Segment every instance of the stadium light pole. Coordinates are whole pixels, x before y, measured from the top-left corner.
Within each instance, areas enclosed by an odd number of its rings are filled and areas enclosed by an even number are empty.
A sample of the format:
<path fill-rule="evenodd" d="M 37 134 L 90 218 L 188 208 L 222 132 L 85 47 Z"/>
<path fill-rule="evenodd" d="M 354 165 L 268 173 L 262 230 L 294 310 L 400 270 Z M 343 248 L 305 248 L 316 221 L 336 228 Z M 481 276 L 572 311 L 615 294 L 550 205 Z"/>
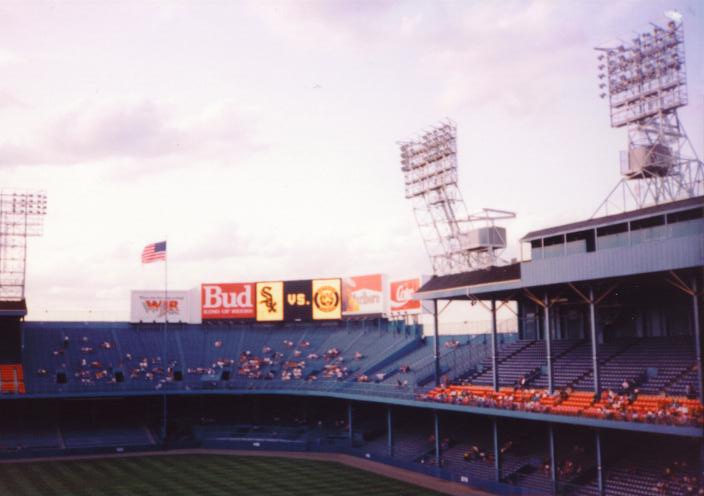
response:
<path fill-rule="evenodd" d="M 455 122 L 447 120 L 411 140 L 398 142 L 401 156 L 401 169 L 404 175 L 405 187 L 405 198 L 412 202 L 414 216 L 434 273 L 438 275 L 452 274 L 498 264 L 500 252 L 506 247 L 506 230 L 495 225 L 495 221 L 514 218 L 516 213 L 486 208 L 476 214 L 469 214 L 458 185 L 457 156 L 457 131 Z M 473 226 L 480 221 L 485 227 L 477 229 Z"/>
<path fill-rule="evenodd" d="M 628 135 L 628 150 L 621 152 L 621 180 L 592 215 L 609 215 L 609 208 L 614 207 L 621 211 L 641 208 L 649 204 L 659 204 L 702 195 L 704 191 L 704 164 L 698 157 L 678 117 L 677 110 L 688 103 L 685 60 L 684 31 L 681 16 L 666 15 L 670 18 L 664 28 L 653 23 L 650 31 L 639 34 L 629 43 L 616 46 L 595 48 L 599 52 L 598 59 L 600 98 L 608 98 L 611 128 L 626 128 Z"/>
<path fill-rule="evenodd" d="M 22 301 L 25 297 L 27 238 L 41 236 L 43 232 L 43 220 L 47 212 L 47 196 L 45 191 L 31 191 L 8 189 L 0 189 L 0 301 Z"/>

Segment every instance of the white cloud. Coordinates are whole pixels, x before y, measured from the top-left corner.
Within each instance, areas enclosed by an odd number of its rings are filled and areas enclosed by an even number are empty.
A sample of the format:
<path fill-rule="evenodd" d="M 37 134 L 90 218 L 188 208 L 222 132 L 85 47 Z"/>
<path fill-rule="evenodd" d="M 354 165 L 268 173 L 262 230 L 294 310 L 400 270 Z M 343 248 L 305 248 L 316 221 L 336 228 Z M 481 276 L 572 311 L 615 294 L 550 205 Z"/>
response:
<path fill-rule="evenodd" d="M 252 135 L 255 129 L 251 126 L 245 127 L 243 117 L 232 104 L 218 102 L 196 112 L 180 114 L 176 107 L 168 103 L 146 99 L 134 101 L 118 99 L 105 101 L 79 101 L 70 109 L 41 123 L 36 130 L 19 143 L 0 141 L 0 166 L 45 165 L 58 165 L 113 160 L 147 161 L 172 157 L 190 160 L 200 157 L 214 158 L 221 162 L 245 155 L 264 145 L 254 143 Z"/>

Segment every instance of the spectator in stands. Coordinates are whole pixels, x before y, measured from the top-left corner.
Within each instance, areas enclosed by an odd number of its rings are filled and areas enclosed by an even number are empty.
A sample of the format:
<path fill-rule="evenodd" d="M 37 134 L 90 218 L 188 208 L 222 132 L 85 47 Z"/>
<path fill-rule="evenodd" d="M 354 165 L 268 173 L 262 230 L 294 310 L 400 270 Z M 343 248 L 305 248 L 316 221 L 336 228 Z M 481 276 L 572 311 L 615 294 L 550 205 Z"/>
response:
<path fill-rule="evenodd" d="M 456 339 L 451 339 L 447 341 L 446 341 L 444 346 L 448 348 L 453 349 L 457 348 L 460 344 Z"/>
<path fill-rule="evenodd" d="M 695 390 L 690 383 L 685 386 L 685 395 L 687 399 L 696 399 L 697 395 Z"/>

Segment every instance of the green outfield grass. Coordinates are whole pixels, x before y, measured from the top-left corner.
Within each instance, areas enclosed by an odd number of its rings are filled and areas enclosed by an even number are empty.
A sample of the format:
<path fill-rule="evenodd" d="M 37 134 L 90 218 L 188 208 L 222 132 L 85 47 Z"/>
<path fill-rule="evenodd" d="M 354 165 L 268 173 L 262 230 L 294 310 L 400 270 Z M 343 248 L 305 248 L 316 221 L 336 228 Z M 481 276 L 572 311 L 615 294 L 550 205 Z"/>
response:
<path fill-rule="evenodd" d="M 336 463 L 297 459 L 257 457 L 206 455 L 175 455 L 171 456 L 153 456 L 0 464 L 0 495 L 23 496 L 74 495 L 93 496 L 114 495 L 118 496 L 263 495 L 311 496 L 324 495 L 346 496 L 351 495 L 435 495 L 439 493 Z"/>

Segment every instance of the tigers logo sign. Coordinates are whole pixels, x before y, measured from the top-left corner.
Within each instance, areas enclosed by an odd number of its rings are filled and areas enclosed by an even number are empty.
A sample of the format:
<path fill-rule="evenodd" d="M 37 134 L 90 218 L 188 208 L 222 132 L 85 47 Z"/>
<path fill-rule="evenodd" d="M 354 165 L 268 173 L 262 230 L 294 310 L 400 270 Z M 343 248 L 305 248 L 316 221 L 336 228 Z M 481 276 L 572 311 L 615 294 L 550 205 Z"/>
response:
<path fill-rule="evenodd" d="M 283 282 L 265 282 L 256 284 L 256 317 L 257 321 L 282 321 L 284 318 L 284 295 Z"/>
<path fill-rule="evenodd" d="M 341 319 L 342 315 L 341 279 L 322 279 L 312 281 L 313 305 L 313 320 L 332 320 Z"/>

